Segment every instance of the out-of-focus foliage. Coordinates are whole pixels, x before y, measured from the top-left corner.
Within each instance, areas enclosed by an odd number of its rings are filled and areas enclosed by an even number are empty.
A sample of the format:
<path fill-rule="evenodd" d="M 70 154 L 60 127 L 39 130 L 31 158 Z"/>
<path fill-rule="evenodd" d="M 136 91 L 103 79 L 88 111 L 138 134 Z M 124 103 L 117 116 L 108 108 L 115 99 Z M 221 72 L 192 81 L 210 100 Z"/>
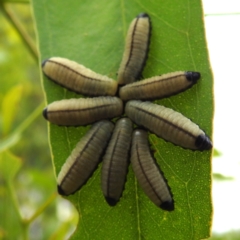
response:
<path fill-rule="evenodd" d="M 224 234 L 219 234 L 213 233 L 213 236 L 208 239 L 211 240 L 239 240 L 240 238 L 240 231 L 229 231 L 231 232 L 222 233 Z"/>
<path fill-rule="evenodd" d="M 213 155 L 213 157 L 220 157 L 222 154 L 219 150 L 214 148 Z"/>
<path fill-rule="evenodd" d="M 225 176 L 222 174 L 218 173 L 214 173 L 213 175 L 213 179 L 219 181 L 234 180 L 234 178 L 230 176 Z"/>
<path fill-rule="evenodd" d="M 55 177 L 53 173 L 47 135 L 47 125 L 41 115 L 44 100 L 40 78 L 38 63 L 38 56 L 34 56 L 27 47 L 18 31 L 16 31 L 16 26 L 12 23 L 17 20 L 24 28 L 30 39 L 34 42 L 35 37 L 34 30 L 34 26 L 31 14 L 31 10 L 29 4 L 7 4 L 0 2 L 0 70 L 1 74 L 0 103 L 0 217 L 0 239 L 54 239 L 55 235 L 59 239 L 65 239 L 69 232 L 73 230 L 77 220 L 77 214 L 73 214 L 66 210 L 58 209 L 64 207 L 73 210 L 69 203 L 56 196 L 56 192 Z M 11 17 L 15 20 L 11 23 Z"/>
<path fill-rule="evenodd" d="M 12 87 L 5 95 L 2 102 L 2 115 L 4 119 L 3 118 L 2 125 L 3 135 L 6 135 L 9 131 L 11 128 L 13 122 L 16 117 L 17 112 L 18 110 L 18 106 L 22 96 L 23 86 L 19 84 Z"/>

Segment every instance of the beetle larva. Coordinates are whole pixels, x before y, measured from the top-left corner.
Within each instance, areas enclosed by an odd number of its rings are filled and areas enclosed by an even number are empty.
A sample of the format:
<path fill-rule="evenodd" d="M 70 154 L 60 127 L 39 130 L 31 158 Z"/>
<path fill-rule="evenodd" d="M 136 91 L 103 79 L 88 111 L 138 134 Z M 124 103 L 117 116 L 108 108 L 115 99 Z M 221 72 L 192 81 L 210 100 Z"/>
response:
<path fill-rule="evenodd" d="M 127 84 L 139 79 L 141 75 L 141 73 L 146 61 L 149 48 L 150 38 L 151 25 L 149 16 L 145 13 L 141 13 L 135 18 L 130 25 L 127 35 L 123 57 L 120 66 L 118 73 L 118 84 L 122 85 Z"/>
<path fill-rule="evenodd" d="M 123 110 L 123 106 L 122 102 L 119 98 L 115 97 L 96 97 L 94 98 L 67 99 L 64 100 L 56 101 L 48 105 L 43 111 L 43 115 L 46 119 L 52 123 L 62 126 L 81 126 L 90 124 L 96 122 L 100 120 L 113 118 L 121 115 Z"/>
<path fill-rule="evenodd" d="M 53 57 L 46 60 L 42 63 L 42 68 L 45 75 L 50 79 L 56 83 L 68 89 L 77 93 L 90 96 L 103 96 L 107 95 L 114 96 L 117 90 L 117 82 L 105 76 L 98 74 L 78 63 L 64 58 L 57 57 Z"/>
<path fill-rule="evenodd" d="M 126 103 L 125 112 L 128 117 L 139 126 L 143 126 L 158 136 L 166 140 L 171 142 L 184 148 L 203 151 L 204 150 L 208 150 L 212 148 L 212 144 L 208 136 L 194 123 L 192 121 L 181 114 L 169 108 L 164 107 L 150 102 L 145 102 L 133 100 Z"/>
<path fill-rule="evenodd" d="M 107 202 L 110 206 L 114 206 L 119 200 L 122 195 L 126 178 L 129 162 L 129 153 L 130 147 L 133 128 L 133 125 L 131 120 L 127 118 L 122 118 L 117 121 L 111 139 L 109 142 L 106 152 L 103 158 L 102 169 L 101 181 L 102 191 L 105 198 Z"/>
<path fill-rule="evenodd" d="M 200 73 L 196 72 L 192 72 L 188 71 L 188 72 L 179 71 L 176 72 L 165 74 L 161 76 L 157 76 L 137 82 L 129 84 L 120 88 L 119 94 L 120 98 L 124 101 L 131 100 L 142 100 L 159 99 L 167 97 L 182 92 L 191 87 L 195 84 L 200 77 Z"/>
<path fill-rule="evenodd" d="M 145 193 L 151 200 L 154 204 L 161 208 L 165 210 L 170 211 L 174 210 L 174 202 L 169 188 L 156 161 L 151 154 L 149 145 L 148 140 L 148 135 L 146 131 L 137 129 L 133 132 L 131 152 L 131 163 L 136 177 L 140 185 Z"/>
<path fill-rule="evenodd" d="M 93 173 L 97 166 L 110 138 L 114 125 L 111 121 L 104 120 L 94 124 L 88 132 L 83 136 L 70 155 L 62 167 L 57 179 L 58 186 L 58 190 L 59 194 L 67 196 L 74 193 L 82 187 L 87 181 Z"/>

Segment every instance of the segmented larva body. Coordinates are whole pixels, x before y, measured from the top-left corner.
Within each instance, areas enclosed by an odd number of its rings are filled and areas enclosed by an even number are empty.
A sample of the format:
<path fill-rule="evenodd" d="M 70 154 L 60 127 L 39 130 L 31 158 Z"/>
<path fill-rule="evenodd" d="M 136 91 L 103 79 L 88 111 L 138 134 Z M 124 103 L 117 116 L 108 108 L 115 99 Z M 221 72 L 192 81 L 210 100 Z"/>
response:
<path fill-rule="evenodd" d="M 133 128 L 133 124 L 131 120 L 127 118 L 122 118 L 117 121 L 110 141 L 109 142 L 106 152 L 103 158 L 101 180 L 102 191 L 106 200 L 110 206 L 114 206 L 119 200 L 122 195 L 126 178 L 129 162 L 129 153 Z"/>
<path fill-rule="evenodd" d="M 151 25 L 149 16 L 145 13 L 141 13 L 135 18 L 130 25 L 127 35 L 123 57 L 118 72 L 118 84 L 121 85 L 127 84 L 139 79 L 141 75 L 141 73 L 146 61 L 149 48 L 150 38 Z"/>
<path fill-rule="evenodd" d="M 129 84 L 120 88 L 119 94 L 120 98 L 124 101 L 131 100 L 142 100 L 159 99 L 174 95 L 183 91 L 193 86 L 197 81 L 200 77 L 200 73 L 196 72 L 187 72 L 180 71 L 153 77 Z"/>
<path fill-rule="evenodd" d="M 42 63 L 42 68 L 45 75 L 50 79 L 56 83 L 70 90 L 84 95 L 93 96 L 103 96 L 107 95 L 114 96 L 117 90 L 117 82 L 105 76 L 98 74 L 78 63 L 64 58 L 57 57 L 53 57 L 46 60 Z"/>
<path fill-rule="evenodd" d="M 195 150 L 208 150 L 212 148 L 212 144 L 210 140 L 206 134 L 197 125 L 187 118 L 181 114 L 169 108 L 164 107 L 150 102 L 145 102 L 133 100 L 126 103 L 125 112 L 128 117 L 139 126 L 142 126 L 149 130 L 153 133 L 162 138 L 184 148 Z"/>
<path fill-rule="evenodd" d="M 86 125 L 105 119 L 110 119 L 121 115 L 123 110 L 123 106 L 122 102 L 119 98 L 115 97 L 97 97 L 95 98 L 67 99 L 53 102 L 46 107 L 43 112 L 43 116 L 49 121 L 54 124 L 62 126 L 82 126 Z"/>
<path fill-rule="evenodd" d="M 148 135 L 146 131 L 137 129 L 133 132 L 131 152 L 131 162 L 133 170 L 138 181 L 143 190 L 153 203 L 159 207 L 165 210 L 170 211 L 174 210 L 174 202 L 171 195 L 170 190 L 165 179 L 164 178 L 160 169 L 152 155 L 150 151 L 148 140 Z"/>
<path fill-rule="evenodd" d="M 91 129 L 83 136 L 62 167 L 57 179 L 58 186 L 58 190 L 59 194 L 67 196 L 74 193 L 82 187 L 87 181 L 91 176 L 96 168 L 106 147 L 112 133 L 114 125 L 111 121 L 103 120 L 92 125 Z"/>

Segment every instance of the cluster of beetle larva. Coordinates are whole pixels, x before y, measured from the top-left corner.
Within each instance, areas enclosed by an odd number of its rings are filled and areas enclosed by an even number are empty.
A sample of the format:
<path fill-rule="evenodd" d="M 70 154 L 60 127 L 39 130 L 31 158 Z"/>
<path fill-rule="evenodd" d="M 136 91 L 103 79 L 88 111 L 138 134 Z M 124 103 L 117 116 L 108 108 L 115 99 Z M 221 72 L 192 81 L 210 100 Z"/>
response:
<path fill-rule="evenodd" d="M 193 86 L 200 77 L 200 73 L 179 71 L 135 82 L 140 79 L 147 57 L 149 46 L 151 26 L 150 19 L 147 14 L 139 14 L 132 22 L 128 31 L 123 58 L 118 73 L 117 81 L 96 73 L 75 62 L 59 57 L 53 57 L 44 61 L 42 67 L 44 74 L 54 82 L 74 92 L 93 97 L 89 98 L 72 99 L 57 101 L 50 104 L 43 111 L 44 117 L 52 123 L 63 126 L 83 126 L 93 123 L 92 127 L 81 139 L 64 164 L 57 178 L 59 194 L 67 196 L 74 193 L 84 185 L 97 167 L 101 159 L 103 159 L 101 182 L 103 193 L 108 204 L 114 206 L 119 200 L 123 191 L 129 163 L 129 151 L 130 153 L 130 161 L 137 179 L 147 196 L 158 206 L 165 210 L 170 211 L 174 209 L 174 202 L 168 185 L 164 178 L 160 169 L 149 147 L 147 130 L 166 140 L 184 148 L 202 151 L 212 149 L 212 143 L 205 133 L 194 123 L 176 111 L 144 100 L 150 100 L 159 99 L 179 93 Z M 115 124 L 108 119 L 119 117 Z M 133 129 L 133 122 L 142 128 Z M 124 110 L 126 117 L 121 117 Z"/>

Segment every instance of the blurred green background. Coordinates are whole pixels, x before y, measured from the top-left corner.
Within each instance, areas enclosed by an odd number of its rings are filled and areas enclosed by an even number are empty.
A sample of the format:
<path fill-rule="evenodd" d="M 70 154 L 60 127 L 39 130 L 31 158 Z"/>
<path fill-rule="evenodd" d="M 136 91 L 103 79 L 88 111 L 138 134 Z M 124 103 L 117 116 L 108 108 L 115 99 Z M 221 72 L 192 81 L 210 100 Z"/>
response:
<path fill-rule="evenodd" d="M 48 140 L 47 125 L 41 114 L 44 104 L 44 97 L 41 84 L 39 66 L 36 45 L 36 38 L 34 30 L 34 26 L 30 4 L 28 3 L 8 3 L 0 2 L 0 77 L 1 81 L 0 94 L 0 132 L 1 136 L 0 149 L 0 239 L 66 239 L 75 228 L 78 217 L 74 208 L 66 201 L 57 195 L 56 188 L 55 178 L 52 165 Z"/>
<path fill-rule="evenodd" d="M 0 1 L 0 77 L 1 81 L 0 94 L 0 101 L 1 105 L 0 112 L 0 202 L 0 239 L 67 239 L 74 230 L 78 219 L 75 209 L 65 200 L 57 195 L 55 180 L 48 142 L 47 125 L 41 114 L 44 103 L 44 96 L 41 85 L 39 65 L 36 46 L 36 38 L 34 30 L 34 24 L 30 5 L 27 1 L 19 3 Z M 212 237 L 211 239 L 239 239 L 239 232 L 232 232 L 227 234 Z"/>

